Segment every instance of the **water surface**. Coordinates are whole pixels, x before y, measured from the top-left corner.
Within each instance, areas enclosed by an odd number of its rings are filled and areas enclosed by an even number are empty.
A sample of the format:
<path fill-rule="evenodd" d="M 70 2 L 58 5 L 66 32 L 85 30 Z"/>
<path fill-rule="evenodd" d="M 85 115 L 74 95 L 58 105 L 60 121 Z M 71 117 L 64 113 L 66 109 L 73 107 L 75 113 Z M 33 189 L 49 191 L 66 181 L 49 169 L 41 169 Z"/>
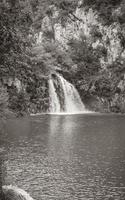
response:
<path fill-rule="evenodd" d="M 5 183 L 8 184 L 16 185 L 29 192 L 32 197 L 37 200 L 109 200 L 111 196 L 115 200 L 125 200 L 125 116 L 119 115 L 101 115 L 87 114 L 85 115 L 49 115 L 33 116 L 29 118 L 8 120 L 6 125 L 4 125 L 4 137 L 1 136 L 2 145 L 6 147 L 7 151 L 6 152 L 4 164 L 6 168 L 5 179 Z"/>

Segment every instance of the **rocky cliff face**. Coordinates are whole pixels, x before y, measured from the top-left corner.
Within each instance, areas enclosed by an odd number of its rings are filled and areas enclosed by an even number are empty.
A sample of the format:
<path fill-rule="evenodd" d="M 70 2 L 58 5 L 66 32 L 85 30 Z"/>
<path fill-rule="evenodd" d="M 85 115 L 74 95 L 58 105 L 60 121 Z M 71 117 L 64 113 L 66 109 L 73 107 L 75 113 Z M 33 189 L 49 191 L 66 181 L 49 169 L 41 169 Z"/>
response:
<path fill-rule="evenodd" d="M 95 102 L 97 109 L 102 110 L 101 108 L 104 107 L 104 111 L 105 110 L 110 111 L 110 108 L 112 111 L 119 110 L 123 110 L 125 103 L 123 103 L 125 86 L 124 83 L 124 69 L 125 52 L 123 48 L 120 35 L 121 29 L 120 23 L 114 22 L 109 25 L 104 24 L 100 18 L 97 12 L 93 11 L 91 8 L 87 10 L 81 6 L 80 1 L 79 1 L 78 5 L 73 13 L 70 13 L 68 18 L 62 23 L 59 16 L 60 15 L 59 11 L 56 7 L 52 6 L 52 11 L 53 11 L 51 16 L 46 15 L 43 19 L 41 25 L 41 31 L 36 34 L 36 39 L 37 45 L 44 45 L 48 38 L 48 42 L 54 45 L 56 44 L 57 49 L 61 50 L 64 54 L 65 59 L 69 52 L 69 43 L 72 39 L 82 43 L 81 37 L 83 40 L 84 36 L 88 46 L 88 47 L 92 47 L 94 52 L 98 51 L 98 55 L 100 64 L 100 68 L 97 74 L 98 74 L 95 81 L 90 75 L 88 78 L 94 80 L 89 82 L 85 80 L 84 75 L 80 81 L 78 76 L 74 83 L 81 94 L 84 101 L 85 93 L 89 94 L 93 100 L 87 99 L 88 102 Z M 55 61 L 55 70 L 58 69 L 62 70 L 63 75 L 73 83 L 73 76 L 72 71 L 76 72 L 75 71 L 79 70 L 79 64 L 74 62 L 69 54 L 68 62 L 70 62 L 70 67 L 68 77 L 64 72 L 64 66 L 60 65 Z M 120 8 L 116 8 L 112 14 L 113 15 L 119 15 Z M 98 89 L 97 85 L 101 83 L 98 82 L 101 81 L 102 87 Z M 122 72 L 114 68 L 119 68 L 119 64 Z M 110 83 L 106 82 L 111 79 Z M 95 69 L 91 67 L 91 71 Z M 115 105 L 117 108 L 114 109 Z M 115 71 L 119 71 L 118 73 Z M 84 72 L 84 66 L 83 69 Z"/>
<path fill-rule="evenodd" d="M 81 35 L 85 35 L 90 43 L 92 43 L 94 49 L 100 46 L 104 46 L 107 50 L 107 59 L 105 62 L 103 58 L 101 60 L 101 64 L 104 65 L 114 62 L 119 55 L 121 53 L 122 49 L 118 35 L 119 31 L 120 31 L 120 27 L 118 23 L 114 23 L 109 26 L 103 25 L 98 19 L 98 14 L 91 9 L 87 10 L 86 12 L 84 8 L 79 8 L 79 6 L 78 6 L 73 14 L 70 19 L 69 18 L 63 27 L 61 23 L 57 18 L 59 17 L 59 12 L 54 7 L 53 11 L 53 15 L 52 17 L 46 16 L 43 20 L 41 26 L 41 30 L 40 32 L 36 34 L 37 42 L 37 44 L 44 42 L 44 32 L 54 31 L 54 39 L 59 43 L 63 50 L 68 48 L 67 42 L 71 39 L 79 39 Z M 91 34 L 97 31 L 99 35 L 100 32 L 101 38 L 96 35 L 93 39 L 93 34 Z M 124 52 L 123 52 L 122 53 L 124 58 L 125 54 Z"/>
<path fill-rule="evenodd" d="M 77 89 L 82 99 L 87 105 L 91 103 L 91 108 L 95 110 L 101 110 L 116 111 L 120 112 L 124 110 L 125 104 L 123 100 L 125 95 L 125 40 L 125 5 L 124 0 L 108 0 L 110 1 L 104 0 L 83 0 L 55 0 L 27 1 L 16 1 L 14 4 L 14 9 L 12 13 L 13 4 L 9 1 L 5 1 L 2 3 L 1 12 L 2 27 L 1 42 L 2 45 L 0 69 L 1 79 L 0 78 L 1 87 L 6 89 L 2 92 L 8 94 L 8 98 L 6 98 L 10 109 L 21 112 L 27 111 L 35 113 L 41 111 L 45 111 L 49 104 L 48 81 L 52 74 L 60 73 L 68 82 L 71 82 Z M 16 16 L 18 11 L 20 16 Z M 6 15 L 6 21 L 3 16 Z"/>

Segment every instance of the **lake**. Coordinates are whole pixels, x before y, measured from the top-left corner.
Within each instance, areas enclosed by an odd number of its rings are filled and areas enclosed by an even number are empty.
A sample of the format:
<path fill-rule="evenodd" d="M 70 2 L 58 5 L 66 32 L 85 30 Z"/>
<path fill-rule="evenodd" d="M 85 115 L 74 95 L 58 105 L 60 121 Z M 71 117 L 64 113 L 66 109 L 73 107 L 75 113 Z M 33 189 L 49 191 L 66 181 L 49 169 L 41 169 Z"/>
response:
<path fill-rule="evenodd" d="M 1 136 L 1 141 L 0 145 L 5 147 L 4 164 L 4 180 L 5 184 L 9 184 L 16 185 L 25 190 L 36 200 L 125 200 L 125 115 L 117 115 L 107 114 L 103 115 L 99 114 L 82 114 L 80 115 L 42 115 L 19 119 L 9 119 L 6 124 L 4 124 Z"/>

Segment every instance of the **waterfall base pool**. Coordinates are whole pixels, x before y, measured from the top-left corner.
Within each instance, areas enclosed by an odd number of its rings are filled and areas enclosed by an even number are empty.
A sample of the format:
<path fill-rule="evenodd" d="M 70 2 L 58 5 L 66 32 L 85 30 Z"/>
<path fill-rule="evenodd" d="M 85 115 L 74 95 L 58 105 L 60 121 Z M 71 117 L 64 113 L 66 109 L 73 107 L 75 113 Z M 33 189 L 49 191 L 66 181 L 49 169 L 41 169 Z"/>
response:
<path fill-rule="evenodd" d="M 6 169 L 4 175 L 4 181 L 6 185 L 11 184 L 25 190 L 36 200 L 112 200 L 125 200 L 125 115 L 93 115 L 89 114 L 87 115 L 47 115 L 33 116 L 29 118 L 8 120 L 6 125 L 3 128 L 4 133 L 0 137 L 2 141 L 0 145 L 6 147 L 6 152 L 4 160 L 4 168 Z"/>

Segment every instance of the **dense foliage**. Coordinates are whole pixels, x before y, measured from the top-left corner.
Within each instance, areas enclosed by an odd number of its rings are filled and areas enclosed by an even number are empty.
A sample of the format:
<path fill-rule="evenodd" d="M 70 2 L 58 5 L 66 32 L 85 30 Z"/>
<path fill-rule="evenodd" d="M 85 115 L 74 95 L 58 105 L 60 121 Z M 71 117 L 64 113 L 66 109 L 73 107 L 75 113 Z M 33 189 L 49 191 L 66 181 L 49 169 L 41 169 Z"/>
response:
<path fill-rule="evenodd" d="M 48 84 L 48 79 L 51 73 L 57 72 L 61 73 L 64 77 L 76 86 L 83 100 L 91 109 L 104 111 L 123 112 L 125 111 L 125 103 L 124 99 L 125 93 L 125 59 L 124 55 L 125 47 L 125 5 L 124 0 L 85 0 L 83 1 L 71 0 L 2 0 L 0 4 L 0 113 L 2 113 L 8 108 L 19 115 L 26 113 L 46 112 L 49 103 Z M 89 28 L 89 33 L 87 36 L 82 30 L 78 37 L 68 36 L 66 44 L 62 45 L 61 41 L 57 40 L 56 35 L 56 25 L 65 29 L 72 23 L 79 28 L 80 24 L 84 25 L 86 23 L 75 13 L 78 9 L 83 11 L 87 17 L 87 15 L 91 8 L 96 16 L 96 24 L 92 24 Z M 111 50 L 112 40 L 118 40 L 120 45 L 116 58 L 109 61 Z M 115 35 L 110 36 L 103 33 L 104 30 L 117 30 Z M 37 35 L 42 32 L 42 42 L 37 43 Z"/>

